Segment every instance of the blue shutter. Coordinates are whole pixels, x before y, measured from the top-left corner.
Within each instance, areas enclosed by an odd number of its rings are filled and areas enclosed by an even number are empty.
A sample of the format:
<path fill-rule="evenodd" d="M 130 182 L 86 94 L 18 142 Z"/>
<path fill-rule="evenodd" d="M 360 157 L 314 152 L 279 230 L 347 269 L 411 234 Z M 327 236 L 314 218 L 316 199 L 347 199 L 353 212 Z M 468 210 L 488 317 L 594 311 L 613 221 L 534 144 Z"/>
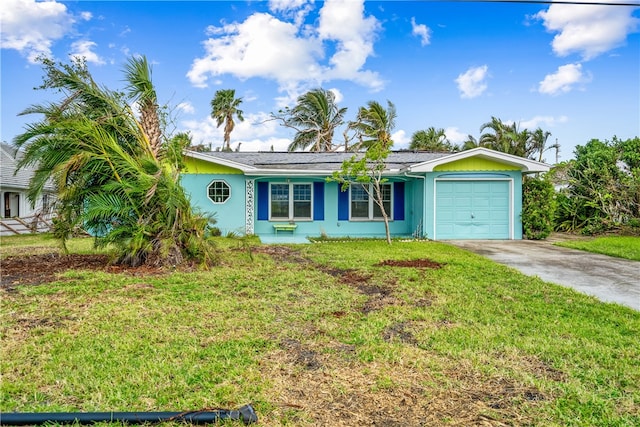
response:
<path fill-rule="evenodd" d="M 257 185 L 257 220 L 268 220 L 269 210 L 269 182 L 258 182 Z"/>
<path fill-rule="evenodd" d="M 341 190 L 342 185 L 338 183 L 337 185 L 338 187 L 338 220 L 343 221 L 349 221 L 349 190 L 347 189 L 344 191 Z"/>
<path fill-rule="evenodd" d="M 393 201 L 393 220 L 405 220 L 405 196 L 404 192 L 405 188 L 405 182 L 394 182 Z"/>
<path fill-rule="evenodd" d="M 313 216 L 313 220 L 317 220 L 324 221 L 324 182 L 313 182 L 313 196 L 314 198 L 313 203 L 314 209 Z"/>

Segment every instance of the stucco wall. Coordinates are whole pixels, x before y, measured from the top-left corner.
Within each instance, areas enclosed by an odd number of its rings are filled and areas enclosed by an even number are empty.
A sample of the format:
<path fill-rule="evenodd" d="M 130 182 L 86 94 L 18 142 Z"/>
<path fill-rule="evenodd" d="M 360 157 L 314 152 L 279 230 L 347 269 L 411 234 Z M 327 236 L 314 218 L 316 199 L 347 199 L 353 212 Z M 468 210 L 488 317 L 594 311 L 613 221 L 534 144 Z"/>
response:
<path fill-rule="evenodd" d="M 245 234 L 246 208 L 245 210 L 246 198 L 246 194 L 245 179 L 244 175 L 234 174 L 183 174 L 181 178 L 181 183 L 189 195 L 193 206 L 197 209 L 209 213 L 214 213 L 217 221 L 216 225 L 224 235 L 230 232 L 241 234 Z M 215 180 L 224 180 L 231 188 L 231 194 L 229 199 L 224 203 L 213 203 L 208 197 L 207 189 L 210 183 Z"/>

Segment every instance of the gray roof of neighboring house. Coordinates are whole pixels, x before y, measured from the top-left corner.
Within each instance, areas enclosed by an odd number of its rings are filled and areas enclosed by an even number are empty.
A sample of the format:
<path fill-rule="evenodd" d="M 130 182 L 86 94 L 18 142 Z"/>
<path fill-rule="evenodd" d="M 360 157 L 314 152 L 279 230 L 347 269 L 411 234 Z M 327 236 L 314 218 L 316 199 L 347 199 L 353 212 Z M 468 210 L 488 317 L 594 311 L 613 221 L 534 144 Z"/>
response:
<path fill-rule="evenodd" d="M 208 152 L 203 154 L 215 158 L 245 165 L 259 169 L 280 170 L 303 170 L 326 171 L 339 170 L 343 162 L 358 153 L 346 152 Z M 386 163 L 387 169 L 402 169 L 409 166 L 451 155 L 451 153 L 439 153 L 404 151 L 398 151 L 389 153 Z"/>
<path fill-rule="evenodd" d="M 0 143 L 0 153 L 1 157 L 0 162 L 0 186 L 4 188 L 13 188 L 22 190 L 26 190 L 29 186 L 30 179 L 35 171 L 35 167 L 31 166 L 27 166 L 21 169 L 16 174 L 16 165 L 22 156 L 22 152 L 18 150 L 14 147 L 6 143 Z M 48 182 L 44 189 L 52 192 L 55 188 L 52 182 Z"/>

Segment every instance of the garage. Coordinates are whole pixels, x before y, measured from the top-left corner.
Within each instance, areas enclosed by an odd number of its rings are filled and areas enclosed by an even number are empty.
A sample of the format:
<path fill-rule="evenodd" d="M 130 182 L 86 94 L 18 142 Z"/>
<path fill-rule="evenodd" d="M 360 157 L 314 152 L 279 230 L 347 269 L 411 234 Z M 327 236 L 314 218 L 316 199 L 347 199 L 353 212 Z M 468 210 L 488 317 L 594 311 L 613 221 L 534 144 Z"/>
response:
<path fill-rule="evenodd" d="M 513 181 L 509 179 L 437 179 L 435 183 L 434 212 L 435 234 L 434 238 L 438 240 L 457 239 L 513 239 L 512 213 L 513 209 L 512 196 Z"/>

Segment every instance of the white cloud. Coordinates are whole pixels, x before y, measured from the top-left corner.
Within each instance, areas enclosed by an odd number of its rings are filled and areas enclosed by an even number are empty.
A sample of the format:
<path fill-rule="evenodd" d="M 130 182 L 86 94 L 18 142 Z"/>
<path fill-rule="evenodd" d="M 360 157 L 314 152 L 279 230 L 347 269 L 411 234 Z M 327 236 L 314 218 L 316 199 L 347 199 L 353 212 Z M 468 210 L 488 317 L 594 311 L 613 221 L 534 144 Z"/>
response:
<path fill-rule="evenodd" d="M 15 49 L 27 58 L 29 62 L 35 63 L 38 56 L 51 57 L 51 48 L 54 42 L 64 37 L 72 28 L 75 21 L 65 5 L 56 1 L 38 2 L 34 0 L 4 0 L 0 12 L 0 19 L 2 23 L 0 31 L 0 43 L 3 49 Z"/>
<path fill-rule="evenodd" d="M 548 31 L 557 33 L 552 42 L 553 51 L 559 56 L 565 56 L 575 52 L 580 53 L 584 60 L 588 60 L 617 47 L 624 44 L 627 36 L 637 30 L 640 20 L 631 15 L 636 9 L 632 7 L 597 5 L 552 4 L 548 9 L 535 14 L 534 18 L 541 19 Z"/>
<path fill-rule="evenodd" d="M 85 11 L 80 13 L 80 17 L 84 20 L 87 21 L 91 20 L 93 16 L 91 12 Z"/>
<path fill-rule="evenodd" d="M 335 98 L 335 103 L 338 104 L 344 99 L 344 97 L 340 90 L 336 88 L 332 88 L 328 90 L 331 92 L 332 92 Z"/>
<path fill-rule="evenodd" d="M 538 90 L 541 93 L 551 95 L 557 95 L 561 93 L 566 93 L 570 91 L 578 84 L 590 81 L 590 77 L 583 74 L 582 69 L 582 64 L 575 63 L 564 65 L 559 67 L 556 73 L 547 75 L 544 80 L 540 82 Z"/>
<path fill-rule="evenodd" d="M 407 135 L 405 130 L 398 130 L 392 134 L 392 139 L 394 143 L 392 149 L 395 150 L 406 149 L 409 147 L 411 140 Z"/>
<path fill-rule="evenodd" d="M 186 101 L 187 102 L 182 102 L 177 105 L 177 110 L 188 114 L 192 114 L 195 113 L 195 109 L 193 105 L 190 102 Z"/>
<path fill-rule="evenodd" d="M 461 93 L 461 98 L 474 98 L 481 95 L 487 88 L 486 78 L 488 77 L 488 66 L 486 65 L 476 67 L 472 67 L 464 73 L 459 75 L 455 80 Z"/>
<path fill-rule="evenodd" d="M 105 61 L 96 53 L 92 50 L 98 45 L 96 43 L 88 40 L 81 40 L 73 43 L 71 47 L 72 50 L 69 56 L 74 59 L 83 58 L 89 63 L 93 63 L 99 65 L 105 64 Z"/>
<path fill-rule="evenodd" d="M 290 80 L 296 81 L 311 77 L 319 78 L 321 73 L 314 57 L 321 55 L 321 45 L 315 40 L 305 40 L 297 36 L 298 29 L 295 25 L 281 21 L 268 14 L 255 13 L 242 23 L 227 24 L 220 29 L 220 37 L 210 38 L 203 43 L 206 53 L 204 57 L 195 59 L 187 76 L 195 86 L 206 87 L 209 76 L 216 76 L 227 73 L 232 74 L 241 79 L 247 79 L 253 77 L 263 77 L 273 79 L 283 85 Z"/>
<path fill-rule="evenodd" d="M 278 134 L 282 129 L 276 120 L 270 120 L 270 115 L 268 113 L 246 114 L 243 122 L 237 121 L 234 130 L 231 135 L 231 145 L 234 150 L 240 142 L 242 151 L 268 151 L 273 146 L 275 151 L 286 151 L 291 139 L 283 137 Z M 196 145 L 201 144 L 207 145 L 211 144 L 213 150 L 223 145 L 224 133 L 224 126 L 216 127 L 217 122 L 208 115 L 200 120 L 185 120 L 181 122 L 181 131 L 188 131 L 192 137 L 192 143 Z"/>
<path fill-rule="evenodd" d="M 275 12 L 282 11 L 295 10 L 299 9 L 307 4 L 307 0 L 269 0 L 269 9 Z"/>
<path fill-rule="evenodd" d="M 336 41 L 335 52 L 329 60 L 331 67 L 324 71 L 329 79 L 342 79 L 355 81 L 374 90 L 382 90 L 383 83 L 376 72 L 361 70 L 369 56 L 374 55 L 373 46 L 380 24 L 374 16 L 364 17 L 364 0 L 355 1 L 327 0 L 321 10 L 318 30 L 318 35 L 323 42 Z"/>
<path fill-rule="evenodd" d="M 420 38 L 422 47 L 430 44 L 431 31 L 426 25 L 422 24 L 417 24 L 414 17 L 411 18 L 412 30 L 412 34 Z"/>
<path fill-rule="evenodd" d="M 563 115 L 558 117 L 550 116 L 536 116 L 528 120 L 524 120 L 519 122 L 519 129 L 525 129 L 534 130 L 539 127 L 543 128 L 553 127 L 559 124 L 568 122 L 568 117 Z"/>
<path fill-rule="evenodd" d="M 347 1 L 327 0 L 321 9 L 317 28 L 302 25 L 300 18 L 281 20 L 268 13 L 255 13 L 242 22 L 207 28 L 208 39 L 203 42 L 205 55 L 194 60 L 187 76 L 193 85 L 206 88 L 212 77 L 229 74 L 241 79 L 257 77 L 275 80 L 287 99 L 294 99 L 304 90 L 334 79 L 339 79 L 355 81 L 374 90 L 380 89 L 383 84 L 377 73 L 363 69 L 366 59 L 373 54 L 373 42 L 380 23 L 373 17 L 364 17 L 363 1 Z M 293 7 L 303 7 L 304 3 L 292 0 L 269 3 L 271 7 L 278 10 Z M 330 58 L 325 58 L 326 50 L 335 52 Z"/>
<path fill-rule="evenodd" d="M 467 140 L 468 136 L 468 134 L 460 132 L 457 127 L 449 127 L 445 129 L 445 133 L 446 137 L 452 144 L 457 145 L 461 144 Z"/>

